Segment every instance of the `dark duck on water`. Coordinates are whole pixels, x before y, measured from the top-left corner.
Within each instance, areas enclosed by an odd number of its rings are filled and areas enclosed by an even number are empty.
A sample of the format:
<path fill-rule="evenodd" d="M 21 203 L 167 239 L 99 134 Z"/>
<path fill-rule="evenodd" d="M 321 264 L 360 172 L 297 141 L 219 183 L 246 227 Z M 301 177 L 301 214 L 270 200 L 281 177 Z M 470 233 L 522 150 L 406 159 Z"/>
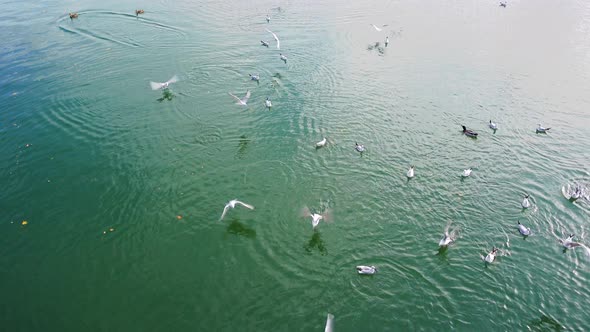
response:
<path fill-rule="evenodd" d="M 478 133 L 475 132 L 466 128 L 463 124 L 462 126 L 463 130 L 462 129 L 463 134 L 464 134 L 469 137 L 476 138 L 477 138 L 478 134 Z"/>

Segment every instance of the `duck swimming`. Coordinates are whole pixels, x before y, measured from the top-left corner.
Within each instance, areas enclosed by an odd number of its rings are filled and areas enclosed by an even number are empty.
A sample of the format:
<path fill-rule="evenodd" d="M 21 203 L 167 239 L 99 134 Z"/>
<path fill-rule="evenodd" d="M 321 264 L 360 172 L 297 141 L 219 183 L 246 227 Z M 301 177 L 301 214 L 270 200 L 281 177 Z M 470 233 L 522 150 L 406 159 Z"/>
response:
<path fill-rule="evenodd" d="M 280 58 L 283 62 L 284 60 L 285 65 L 287 62 L 287 57 L 281 53 L 280 54 Z"/>
<path fill-rule="evenodd" d="M 365 149 L 364 145 L 361 145 L 357 143 L 355 143 L 355 150 L 362 153 L 363 151 L 364 153 Z"/>
<path fill-rule="evenodd" d="M 486 255 L 484 259 L 484 261 L 488 263 L 492 263 L 495 259 L 498 250 L 499 249 L 494 247 L 491 252 Z"/>
<path fill-rule="evenodd" d="M 265 101 L 265 106 L 270 110 L 272 106 L 272 104 L 271 100 L 267 97 Z"/>
<path fill-rule="evenodd" d="M 489 127 L 493 130 L 497 130 L 497 126 L 494 122 L 493 123 L 491 119 L 489 122 Z"/>
<path fill-rule="evenodd" d="M 359 265 L 361 266 L 356 266 L 357 271 L 359 274 L 368 275 L 372 275 L 376 273 L 377 272 L 377 268 L 374 266 L 367 266 Z"/>
<path fill-rule="evenodd" d="M 462 174 L 462 177 L 467 177 L 471 175 L 472 171 L 472 169 L 470 168 L 466 169 L 465 169 Z"/>
<path fill-rule="evenodd" d="M 69 18 L 73 20 L 73 19 L 77 19 L 79 15 L 78 13 L 74 12 L 73 13 L 69 13 Z"/>
<path fill-rule="evenodd" d="M 462 131 L 466 136 L 474 138 L 477 138 L 478 135 L 479 134 L 471 130 L 469 130 L 463 125 L 462 124 L 463 131 Z"/>
<path fill-rule="evenodd" d="M 524 197 L 524 198 L 521 204 L 524 209 L 530 208 L 531 204 L 529 200 L 529 196 L 530 197 L 527 193 Z"/>
<path fill-rule="evenodd" d="M 538 128 L 537 126 L 536 131 L 538 133 L 546 133 L 552 128 L 546 128 L 542 126 L 540 125 L 542 124 L 538 124 Z"/>
<path fill-rule="evenodd" d="M 415 172 L 414 171 L 415 167 L 412 165 L 407 172 L 407 177 L 409 178 L 413 178 L 415 176 Z"/>
<path fill-rule="evenodd" d="M 531 234 L 530 229 L 521 224 L 519 220 L 518 223 L 518 229 L 521 235 L 526 236 L 527 236 Z"/>
<path fill-rule="evenodd" d="M 269 43 L 262 40 L 259 42 L 261 42 L 261 46 L 266 46 L 268 48 L 269 47 Z"/>
<path fill-rule="evenodd" d="M 137 16 L 140 14 L 144 14 L 145 13 L 143 9 L 139 9 L 135 10 L 136 17 Z"/>
<path fill-rule="evenodd" d="M 316 143 L 316 148 L 319 148 L 325 146 L 327 142 L 327 140 L 324 136 L 323 140 L 320 141 Z"/>

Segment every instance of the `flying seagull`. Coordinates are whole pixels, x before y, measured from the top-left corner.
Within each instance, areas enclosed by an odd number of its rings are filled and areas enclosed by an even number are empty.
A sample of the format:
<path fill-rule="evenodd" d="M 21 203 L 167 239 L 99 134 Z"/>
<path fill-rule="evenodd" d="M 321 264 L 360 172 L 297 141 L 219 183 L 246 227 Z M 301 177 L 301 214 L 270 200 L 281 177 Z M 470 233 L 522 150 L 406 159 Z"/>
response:
<path fill-rule="evenodd" d="M 152 90 L 164 89 L 168 88 L 171 83 L 175 83 L 178 82 L 178 78 L 175 74 L 172 78 L 167 81 L 163 83 L 154 82 L 150 82 L 150 83 Z"/>
<path fill-rule="evenodd" d="M 249 99 L 251 95 L 250 90 L 248 90 L 245 96 L 241 99 L 231 93 L 228 92 L 228 94 L 234 98 L 237 102 L 235 103 L 239 105 L 247 106 L 248 99 Z"/>
<path fill-rule="evenodd" d="M 222 220 L 224 217 L 227 211 L 231 208 L 235 208 L 236 204 L 247 208 L 253 210 L 254 208 L 254 206 L 247 204 L 236 199 L 229 201 L 225 206 L 222 214 L 219 220 Z"/>
<path fill-rule="evenodd" d="M 273 32 L 268 29 L 266 29 L 266 31 L 272 34 L 277 43 L 277 49 L 280 49 L 280 41 L 277 35 Z"/>

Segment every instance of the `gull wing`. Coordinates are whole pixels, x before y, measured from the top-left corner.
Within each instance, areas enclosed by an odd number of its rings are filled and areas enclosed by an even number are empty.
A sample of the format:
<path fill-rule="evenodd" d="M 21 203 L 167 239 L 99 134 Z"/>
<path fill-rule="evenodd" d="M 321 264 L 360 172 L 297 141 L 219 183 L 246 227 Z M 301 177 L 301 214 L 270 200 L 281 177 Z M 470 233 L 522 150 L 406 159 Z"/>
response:
<path fill-rule="evenodd" d="M 224 209 L 221 216 L 219 220 L 221 221 L 224 217 L 226 213 L 230 207 L 230 206 L 228 203 L 224 208 Z"/>
<path fill-rule="evenodd" d="M 311 216 L 311 213 L 308 207 L 303 207 L 301 211 L 301 216 L 306 218 Z"/>
<path fill-rule="evenodd" d="M 161 89 L 164 84 L 162 83 L 154 82 L 150 82 L 150 85 L 152 90 L 156 90 Z"/>
<path fill-rule="evenodd" d="M 178 82 L 179 79 L 178 79 L 177 75 L 175 75 L 165 83 L 174 83 Z"/>
<path fill-rule="evenodd" d="M 268 29 L 265 30 L 272 34 L 277 43 L 277 49 L 280 49 L 280 41 L 277 35 L 273 32 Z"/>
<path fill-rule="evenodd" d="M 235 203 L 243 206 L 247 208 L 252 210 L 253 208 L 254 210 L 254 206 L 251 205 L 240 201 L 238 200 L 237 199 Z"/>
<path fill-rule="evenodd" d="M 229 92 L 227 93 L 234 98 L 238 103 L 241 103 L 242 100 L 236 96 Z"/>
<path fill-rule="evenodd" d="M 382 29 L 373 24 L 370 25 L 375 28 L 376 31 L 382 31 Z"/>
<path fill-rule="evenodd" d="M 248 90 L 245 96 L 243 96 L 245 97 L 241 99 L 241 103 L 242 101 L 245 105 L 247 103 L 251 95 L 251 94 L 250 90 Z"/>

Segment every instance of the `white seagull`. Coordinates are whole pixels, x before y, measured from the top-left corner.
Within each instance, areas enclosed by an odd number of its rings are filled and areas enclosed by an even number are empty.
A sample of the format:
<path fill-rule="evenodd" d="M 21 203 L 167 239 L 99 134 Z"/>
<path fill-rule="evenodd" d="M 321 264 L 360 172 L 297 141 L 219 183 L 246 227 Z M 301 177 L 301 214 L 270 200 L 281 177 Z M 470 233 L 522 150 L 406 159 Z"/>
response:
<path fill-rule="evenodd" d="M 389 39 L 387 35 L 386 38 L 385 43 L 385 47 L 387 47 L 389 43 Z"/>
<path fill-rule="evenodd" d="M 359 265 L 361 266 L 356 266 L 357 271 L 359 274 L 368 275 L 372 275 L 376 273 L 377 272 L 377 268 L 374 266 L 367 266 Z"/>
<path fill-rule="evenodd" d="M 316 147 L 319 148 L 325 146 L 327 142 L 327 139 L 324 137 L 322 140 L 316 143 Z"/>
<path fill-rule="evenodd" d="M 496 123 L 492 122 L 492 120 L 490 120 L 489 123 L 489 127 L 493 130 L 497 130 L 497 126 Z"/>
<path fill-rule="evenodd" d="M 251 79 L 251 80 L 259 82 L 258 81 L 260 80 L 260 76 L 258 73 L 257 75 L 249 74 L 249 75 Z"/>
<path fill-rule="evenodd" d="M 412 165 L 407 172 L 407 174 L 406 174 L 408 178 L 413 178 L 415 175 L 415 166 Z"/>
<path fill-rule="evenodd" d="M 241 99 L 231 93 L 228 92 L 229 95 L 231 96 L 237 101 L 236 104 L 240 105 L 247 106 L 248 99 L 250 98 L 251 94 L 249 90 L 248 90 L 245 96 Z"/>
<path fill-rule="evenodd" d="M 449 229 L 451 225 L 449 222 L 446 227 L 442 238 L 439 242 L 439 246 L 442 247 L 446 247 L 453 243 L 455 240 L 457 230 L 455 229 L 449 233 Z"/>
<path fill-rule="evenodd" d="M 583 246 L 581 245 L 583 244 L 576 242 L 573 241 L 574 234 L 571 234 L 564 240 L 559 239 L 558 241 L 566 248 L 568 249 L 572 249 L 579 246 Z"/>
<path fill-rule="evenodd" d="M 270 110 L 272 106 L 272 104 L 271 100 L 267 97 L 265 101 L 265 106 Z"/>
<path fill-rule="evenodd" d="M 254 206 L 247 204 L 236 199 L 229 201 L 225 206 L 222 214 L 219 220 L 222 220 L 224 217 L 227 211 L 231 208 L 235 208 L 236 204 L 247 208 L 253 210 L 254 208 Z"/>
<path fill-rule="evenodd" d="M 546 128 L 542 126 L 540 125 L 542 124 L 538 124 L 538 128 L 537 126 L 536 131 L 538 133 L 545 133 L 551 129 L 552 128 Z"/>
<path fill-rule="evenodd" d="M 462 174 L 463 177 L 467 177 L 471 175 L 472 171 L 472 169 L 470 168 L 466 169 L 465 169 Z"/>
<path fill-rule="evenodd" d="M 270 23 L 270 20 L 271 18 L 269 14 L 268 13 L 266 17 L 267 23 Z"/>
<path fill-rule="evenodd" d="M 521 235 L 526 236 L 527 236 L 531 234 L 530 228 L 528 228 L 521 224 L 519 220 L 518 222 L 518 229 Z"/>
<path fill-rule="evenodd" d="M 488 263 L 492 263 L 495 259 L 498 250 L 499 249 L 494 247 L 491 252 L 486 255 L 484 259 L 482 255 L 482 257 L 484 261 Z"/>
<path fill-rule="evenodd" d="M 355 150 L 362 153 L 363 151 L 364 153 L 365 149 L 364 145 L 360 145 L 357 143 L 355 143 Z"/>
<path fill-rule="evenodd" d="M 153 90 L 165 89 L 169 87 L 170 84 L 178 82 L 178 78 L 175 74 L 172 78 L 167 81 L 162 83 L 154 82 L 150 82 L 151 88 Z"/>
<path fill-rule="evenodd" d="M 334 315 L 328 313 L 325 327 L 325 331 L 323 332 L 333 332 L 333 325 Z"/>
<path fill-rule="evenodd" d="M 280 54 L 280 59 L 284 61 L 285 65 L 287 62 L 287 57 L 281 53 Z"/>
<path fill-rule="evenodd" d="M 521 204 L 524 209 L 530 208 L 531 204 L 529 200 L 529 196 L 530 197 L 527 193 L 524 197 L 524 198 Z"/>
<path fill-rule="evenodd" d="M 277 49 L 280 49 L 280 41 L 277 35 L 273 32 L 268 29 L 265 30 L 272 34 L 277 43 Z"/>
<path fill-rule="evenodd" d="M 312 219 L 312 226 L 314 230 L 319 224 L 322 219 L 326 222 L 330 222 L 332 218 L 331 215 L 331 211 L 327 209 L 328 210 L 325 210 L 323 214 L 311 213 L 311 211 L 306 207 L 304 207 L 302 214 L 303 217 L 311 217 Z"/>
<path fill-rule="evenodd" d="M 261 40 L 260 43 L 261 41 L 261 46 L 266 46 L 268 49 L 269 45 L 268 42 Z"/>
<path fill-rule="evenodd" d="M 375 30 L 380 32 L 381 30 L 382 32 L 382 28 L 380 28 L 373 24 L 370 25 L 374 28 L 375 28 Z M 387 26 L 388 25 L 383 25 L 383 27 Z"/>

